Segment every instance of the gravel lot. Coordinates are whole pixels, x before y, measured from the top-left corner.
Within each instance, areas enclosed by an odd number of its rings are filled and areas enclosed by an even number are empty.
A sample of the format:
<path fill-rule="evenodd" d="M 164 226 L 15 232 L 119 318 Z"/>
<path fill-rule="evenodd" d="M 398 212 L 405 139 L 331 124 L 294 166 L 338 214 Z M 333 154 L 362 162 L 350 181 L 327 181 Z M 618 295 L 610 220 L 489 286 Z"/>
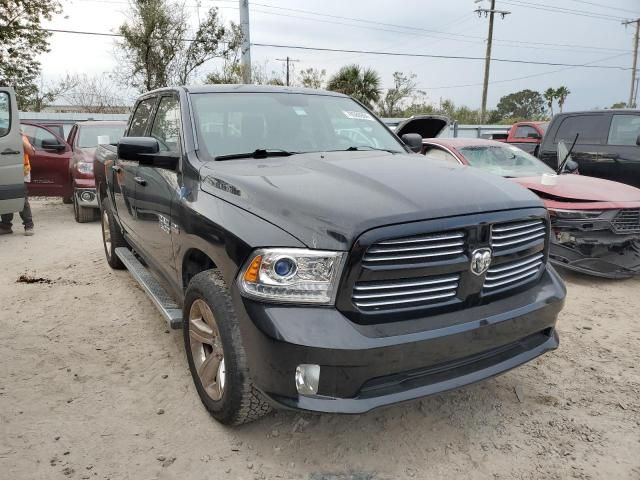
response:
<path fill-rule="evenodd" d="M 104 259 L 99 224 L 75 224 L 71 208 L 56 199 L 33 200 L 36 236 L 23 237 L 19 226 L 15 235 L 0 237 L 0 469 L 2 479 L 246 479 L 297 478 L 319 480 L 426 478 L 494 478 L 499 479 L 588 478 L 640 479 L 640 280 L 606 281 L 563 272 L 570 293 L 559 323 L 561 349 L 497 379 L 412 403 L 353 417 L 277 412 L 256 423 L 235 429 L 224 428 L 209 417 L 198 398 L 189 375 L 180 331 L 166 331 L 165 323 L 146 296 L 126 272 L 111 272 Z M 36 283 L 16 282 L 21 275 L 40 280 Z"/>

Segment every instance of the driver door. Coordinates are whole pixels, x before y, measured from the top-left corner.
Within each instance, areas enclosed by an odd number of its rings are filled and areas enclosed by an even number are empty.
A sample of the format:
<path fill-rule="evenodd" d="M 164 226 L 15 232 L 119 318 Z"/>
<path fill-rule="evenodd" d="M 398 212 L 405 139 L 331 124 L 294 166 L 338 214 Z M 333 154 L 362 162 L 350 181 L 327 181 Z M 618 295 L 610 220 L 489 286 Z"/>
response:
<path fill-rule="evenodd" d="M 31 181 L 28 185 L 29 195 L 67 197 L 71 196 L 71 181 L 70 166 L 71 150 L 64 139 L 60 138 L 47 128 L 29 123 L 23 123 L 21 127 L 23 132 L 31 144 L 34 150 L 34 155 L 30 158 L 31 170 Z"/>

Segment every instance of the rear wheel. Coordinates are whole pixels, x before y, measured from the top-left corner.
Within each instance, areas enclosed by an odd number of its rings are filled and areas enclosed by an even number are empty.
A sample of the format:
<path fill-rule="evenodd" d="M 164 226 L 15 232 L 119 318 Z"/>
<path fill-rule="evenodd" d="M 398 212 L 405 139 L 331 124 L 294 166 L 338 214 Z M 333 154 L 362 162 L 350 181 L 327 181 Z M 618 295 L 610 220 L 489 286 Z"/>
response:
<path fill-rule="evenodd" d="M 74 215 L 75 219 L 78 223 L 82 223 L 91 222 L 97 220 L 99 216 L 99 210 L 95 208 L 89 207 L 90 208 L 80 206 L 78 203 L 77 196 L 74 191 L 72 199 L 74 211 Z"/>
<path fill-rule="evenodd" d="M 183 333 L 187 358 L 196 389 L 203 403 L 212 416 L 221 423 L 231 425 L 238 425 L 258 419 L 270 411 L 270 407 L 261 394 L 253 385 L 249 375 L 244 347 L 241 339 L 238 321 L 234 311 L 229 291 L 221 275 L 216 270 L 209 270 L 194 276 L 187 289 L 184 303 L 183 324 Z"/>
<path fill-rule="evenodd" d="M 129 247 L 122 233 L 115 222 L 109 201 L 106 196 L 102 201 L 102 208 L 100 208 L 103 243 L 108 264 L 115 269 L 124 269 L 125 267 L 115 252 L 115 248 L 125 247 Z"/>

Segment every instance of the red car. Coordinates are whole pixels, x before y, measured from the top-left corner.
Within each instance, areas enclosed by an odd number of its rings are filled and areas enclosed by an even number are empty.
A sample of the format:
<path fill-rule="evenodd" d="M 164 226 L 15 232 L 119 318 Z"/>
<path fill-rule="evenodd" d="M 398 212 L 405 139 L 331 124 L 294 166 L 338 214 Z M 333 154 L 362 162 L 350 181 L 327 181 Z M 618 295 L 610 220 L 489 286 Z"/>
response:
<path fill-rule="evenodd" d="M 540 144 L 550 122 L 534 121 L 515 122 L 506 134 L 494 134 L 490 138 L 498 141 L 511 144 L 518 147 L 523 150 L 534 155 L 537 155 Z"/>
<path fill-rule="evenodd" d="M 549 256 L 552 263 L 581 272 L 609 278 L 623 278 L 632 276 L 640 273 L 640 189 L 624 184 L 597 178 L 573 174 L 557 175 L 555 171 L 536 158 L 514 146 L 491 140 L 458 138 L 454 139 L 436 138 L 423 140 L 423 154 L 430 160 L 448 162 L 470 166 L 512 179 L 536 194 L 543 200 L 550 214 L 552 232 Z"/>
<path fill-rule="evenodd" d="M 99 143 L 114 144 L 118 142 L 124 133 L 126 122 L 122 121 L 84 121 L 74 125 L 69 134 L 67 141 L 71 148 L 72 152 L 71 160 L 69 164 L 69 171 L 75 219 L 81 223 L 96 220 L 99 215 L 99 207 L 97 199 L 93 167 L 93 160 L 96 148 Z"/>

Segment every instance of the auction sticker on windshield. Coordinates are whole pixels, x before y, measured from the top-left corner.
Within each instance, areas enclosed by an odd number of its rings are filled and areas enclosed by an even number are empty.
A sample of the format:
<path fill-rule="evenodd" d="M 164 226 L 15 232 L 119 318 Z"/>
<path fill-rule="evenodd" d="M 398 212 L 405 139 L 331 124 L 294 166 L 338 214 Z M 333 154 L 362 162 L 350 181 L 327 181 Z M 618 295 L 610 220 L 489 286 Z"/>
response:
<path fill-rule="evenodd" d="M 343 110 L 344 115 L 348 118 L 352 119 L 373 121 L 373 118 L 369 114 L 365 112 L 351 111 L 347 111 Z"/>

